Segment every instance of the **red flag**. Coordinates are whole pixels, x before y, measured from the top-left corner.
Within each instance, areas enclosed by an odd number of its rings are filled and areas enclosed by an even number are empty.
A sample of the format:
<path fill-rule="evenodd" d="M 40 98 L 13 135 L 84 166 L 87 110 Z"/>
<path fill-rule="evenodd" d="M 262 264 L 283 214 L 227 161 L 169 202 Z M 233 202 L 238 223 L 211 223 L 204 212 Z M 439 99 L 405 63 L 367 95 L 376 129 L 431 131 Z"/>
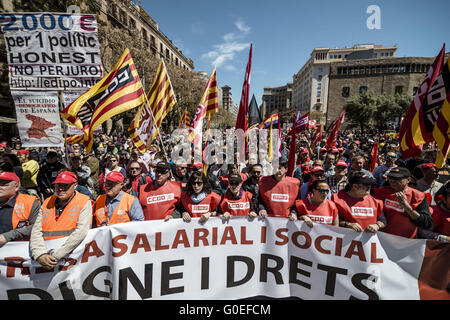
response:
<path fill-rule="evenodd" d="M 322 126 L 320 123 L 316 130 L 311 147 L 311 148 L 314 153 L 314 150 L 318 143 L 319 142 L 322 140 Z"/>
<path fill-rule="evenodd" d="M 305 115 L 301 116 L 297 123 L 297 133 L 305 131 L 309 128 L 309 117 L 310 113 L 306 113 Z"/>
<path fill-rule="evenodd" d="M 247 132 L 248 122 L 249 100 L 250 80 L 251 67 L 252 51 L 252 44 L 250 47 L 249 58 L 246 70 L 245 77 L 243 85 L 241 99 L 238 114 L 236 121 L 236 129 L 242 129 L 245 134 L 246 130 Z"/>
<path fill-rule="evenodd" d="M 372 153 L 371 155 L 372 159 L 371 164 L 369 170 L 371 172 L 373 172 L 375 168 L 377 163 L 378 163 L 378 155 L 379 141 L 377 140 L 373 146 Z"/>
<path fill-rule="evenodd" d="M 293 123 L 293 128 L 291 131 L 291 139 L 289 156 L 288 163 L 288 167 L 287 176 L 292 176 L 294 171 L 295 166 L 296 146 L 296 117 L 294 114 Z"/>
<path fill-rule="evenodd" d="M 333 128 L 330 134 L 327 139 L 326 144 L 326 146 L 329 148 L 333 148 L 331 147 L 336 146 L 336 143 L 337 133 L 341 124 L 344 122 L 345 113 L 346 111 L 344 110 L 341 114 L 340 116 L 335 122 L 333 126 Z"/>

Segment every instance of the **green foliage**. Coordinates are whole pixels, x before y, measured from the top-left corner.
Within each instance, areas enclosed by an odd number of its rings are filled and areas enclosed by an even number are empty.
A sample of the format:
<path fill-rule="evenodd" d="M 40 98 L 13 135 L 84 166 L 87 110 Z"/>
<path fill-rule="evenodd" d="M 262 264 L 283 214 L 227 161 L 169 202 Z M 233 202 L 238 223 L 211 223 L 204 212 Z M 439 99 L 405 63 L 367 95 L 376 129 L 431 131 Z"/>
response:
<path fill-rule="evenodd" d="M 344 108 L 346 111 L 346 117 L 359 125 L 363 133 L 365 128 L 372 128 L 374 127 L 380 131 L 388 129 L 388 123 L 397 119 L 397 125 L 401 118 L 405 113 L 409 106 L 413 97 L 402 94 L 389 95 L 383 94 L 377 95 L 370 91 L 350 97 L 346 102 Z"/>

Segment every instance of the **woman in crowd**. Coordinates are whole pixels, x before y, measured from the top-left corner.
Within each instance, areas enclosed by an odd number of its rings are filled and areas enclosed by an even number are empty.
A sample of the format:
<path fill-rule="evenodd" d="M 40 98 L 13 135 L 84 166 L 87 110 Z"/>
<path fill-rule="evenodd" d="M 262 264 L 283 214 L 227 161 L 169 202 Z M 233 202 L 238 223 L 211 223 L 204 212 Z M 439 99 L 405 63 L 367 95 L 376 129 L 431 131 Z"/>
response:
<path fill-rule="evenodd" d="M 327 183 L 323 180 L 314 180 L 309 186 L 309 192 L 307 198 L 300 200 L 296 200 L 295 205 L 295 210 L 298 216 L 298 219 L 306 222 L 309 227 L 313 227 L 313 222 L 317 223 L 336 226 L 339 226 L 338 211 L 335 204 L 330 200 L 327 199 L 330 189 Z"/>
<path fill-rule="evenodd" d="M 218 212 L 221 217 L 228 219 L 232 216 L 247 216 L 254 218 L 257 216 L 252 199 L 252 193 L 243 190 L 242 185 L 243 181 L 241 176 L 236 174 L 228 176 L 228 186 L 227 190 L 223 196 L 219 207 L 218 208 Z"/>
<path fill-rule="evenodd" d="M 211 216 L 215 216 L 217 207 L 220 203 L 221 197 L 217 194 L 211 191 L 211 187 L 207 177 L 200 172 L 193 172 L 188 181 L 187 186 L 187 191 L 182 193 L 179 205 L 172 216 L 175 217 L 182 217 L 184 221 L 189 222 L 192 217 L 199 217 L 201 222 L 207 221 Z"/>

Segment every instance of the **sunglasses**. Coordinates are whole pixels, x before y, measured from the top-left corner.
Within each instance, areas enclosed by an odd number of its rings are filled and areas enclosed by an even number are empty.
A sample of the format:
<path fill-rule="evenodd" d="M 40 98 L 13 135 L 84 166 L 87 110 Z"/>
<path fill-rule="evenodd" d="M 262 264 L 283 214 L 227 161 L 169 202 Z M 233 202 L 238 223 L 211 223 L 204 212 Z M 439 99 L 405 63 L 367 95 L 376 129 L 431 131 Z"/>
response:
<path fill-rule="evenodd" d="M 141 168 L 130 168 L 131 171 L 137 170 L 141 170 Z"/>
<path fill-rule="evenodd" d="M 230 183 L 230 186 L 234 187 L 239 186 L 240 183 L 239 182 L 237 183 Z"/>
<path fill-rule="evenodd" d="M 387 155 L 384 157 L 389 158 L 393 159 L 397 157 L 396 156 Z"/>
<path fill-rule="evenodd" d="M 203 182 L 199 181 L 197 182 L 192 182 L 192 185 L 203 185 Z"/>
<path fill-rule="evenodd" d="M 169 172 L 168 170 L 155 170 L 155 173 L 158 174 L 165 174 Z"/>
<path fill-rule="evenodd" d="M 331 191 L 328 189 L 316 189 L 317 191 L 323 194 L 327 194 Z"/>

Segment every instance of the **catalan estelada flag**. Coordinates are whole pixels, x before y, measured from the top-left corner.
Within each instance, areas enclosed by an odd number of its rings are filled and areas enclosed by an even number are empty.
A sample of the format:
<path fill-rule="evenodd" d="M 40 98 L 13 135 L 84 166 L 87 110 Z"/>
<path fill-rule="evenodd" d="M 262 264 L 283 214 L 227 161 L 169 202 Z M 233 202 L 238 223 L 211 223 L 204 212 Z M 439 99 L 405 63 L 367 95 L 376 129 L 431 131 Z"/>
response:
<path fill-rule="evenodd" d="M 88 153 L 91 151 L 93 140 L 93 132 L 105 121 L 120 113 L 127 111 L 140 105 L 144 102 L 145 98 L 143 89 L 135 66 L 130 53 L 128 49 L 126 49 L 113 69 L 110 73 L 91 88 L 74 101 L 60 113 L 62 117 L 84 131 L 83 137 L 82 141 Z M 75 136 L 67 140 L 81 142 L 80 137 Z M 82 112 L 83 116 L 79 117 Z"/>
<path fill-rule="evenodd" d="M 128 130 L 131 138 L 135 146 L 136 146 L 142 154 L 150 147 L 151 143 L 158 134 L 162 121 L 175 104 L 176 103 L 176 99 L 163 59 L 161 59 L 151 88 L 150 89 L 147 94 L 147 101 L 141 107 L 137 113 Z"/>
<path fill-rule="evenodd" d="M 438 86 L 440 87 L 442 95 L 447 95 L 440 109 L 440 113 L 435 123 L 433 131 L 433 136 L 439 148 L 436 160 L 436 164 L 437 168 L 442 168 L 445 163 L 448 153 L 450 146 L 450 69 L 448 59 L 445 65 L 442 70 L 441 74 L 436 81 L 435 85 L 432 87 Z M 441 89 L 444 87 L 445 91 Z"/>
<path fill-rule="evenodd" d="M 400 148 L 403 154 L 403 157 L 412 156 L 408 150 L 420 150 L 419 147 L 425 143 L 433 141 L 433 130 L 435 121 L 439 115 L 442 104 L 437 106 L 433 101 L 433 99 L 427 99 L 434 83 L 441 71 L 444 62 L 445 44 L 433 63 L 424 80 L 418 90 L 413 100 L 402 121 L 399 133 L 398 140 L 400 144 Z"/>

